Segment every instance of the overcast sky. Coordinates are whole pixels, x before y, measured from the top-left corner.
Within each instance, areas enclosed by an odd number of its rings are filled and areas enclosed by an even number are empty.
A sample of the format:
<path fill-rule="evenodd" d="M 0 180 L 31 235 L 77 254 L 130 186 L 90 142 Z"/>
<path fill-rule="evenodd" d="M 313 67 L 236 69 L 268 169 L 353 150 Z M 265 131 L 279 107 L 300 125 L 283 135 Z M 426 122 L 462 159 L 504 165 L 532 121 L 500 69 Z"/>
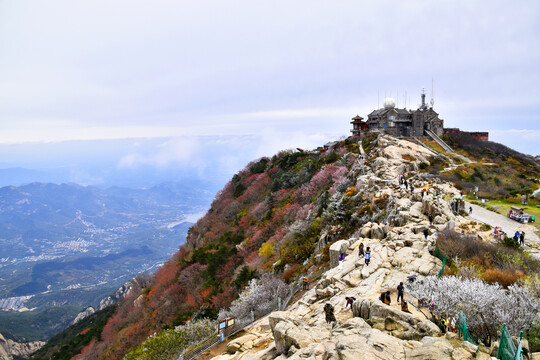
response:
<path fill-rule="evenodd" d="M 490 139 L 530 154 L 540 154 L 540 1 L 264 1 L 115 1 L 83 0 L 49 1 L 0 0 L 0 144 L 131 138 L 148 138 L 223 135 L 260 137 L 252 156 L 269 155 L 282 148 L 314 146 L 350 133 L 350 118 L 358 114 L 365 116 L 383 102 L 385 95 L 396 98 L 399 106 L 418 107 L 421 91 L 424 87 L 430 99 L 433 78 L 435 107 L 446 126 L 472 130 L 490 131 Z M 117 166 L 134 165 L 144 155 L 123 153 Z M 145 153 L 145 162 L 159 159 Z"/>

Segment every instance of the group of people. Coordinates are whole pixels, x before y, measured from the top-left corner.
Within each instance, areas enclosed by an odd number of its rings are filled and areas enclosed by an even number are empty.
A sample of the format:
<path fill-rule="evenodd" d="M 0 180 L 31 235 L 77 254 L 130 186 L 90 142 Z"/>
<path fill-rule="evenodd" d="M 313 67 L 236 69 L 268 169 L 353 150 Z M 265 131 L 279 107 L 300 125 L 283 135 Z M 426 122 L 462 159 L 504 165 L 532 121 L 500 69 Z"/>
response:
<path fill-rule="evenodd" d="M 397 301 L 401 306 L 401 311 L 405 312 L 410 313 L 407 302 L 404 298 L 404 287 L 403 282 L 399 282 L 401 283 L 397 287 L 398 296 L 397 297 Z M 335 317 L 334 311 L 334 307 L 328 302 L 324 305 L 325 318 L 328 325 L 337 321 Z M 380 300 L 387 305 L 391 305 L 390 291 L 388 291 L 381 293 Z M 351 311 L 353 311 L 353 305 L 357 298 L 350 296 L 345 297 L 346 303 L 345 309 L 350 308 Z"/>
<path fill-rule="evenodd" d="M 525 238 L 525 234 L 522 230 L 521 232 L 517 231 L 516 231 L 513 238 L 517 245 L 525 246 L 524 245 Z"/>
<path fill-rule="evenodd" d="M 401 283 L 397 286 L 397 291 L 398 293 L 397 298 L 397 302 L 401 305 L 401 309 L 402 311 L 410 313 L 407 302 L 404 298 L 404 287 L 403 282 L 399 282 Z M 391 303 L 390 291 L 388 290 L 385 292 L 381 293 L 380 298 L 380 300 L 384 303 L 388 305 L 392 304 Z"/>
<path fill-rule="evenodd" d="M 362 243 L 360 243 L 359 248 L 359 257 L 363 257 L 365 261 L 365 265 L 368 266 L 370 262 L 371 256 L 371 251 L 369 245 L 364 251 L 364 244 Z"/>

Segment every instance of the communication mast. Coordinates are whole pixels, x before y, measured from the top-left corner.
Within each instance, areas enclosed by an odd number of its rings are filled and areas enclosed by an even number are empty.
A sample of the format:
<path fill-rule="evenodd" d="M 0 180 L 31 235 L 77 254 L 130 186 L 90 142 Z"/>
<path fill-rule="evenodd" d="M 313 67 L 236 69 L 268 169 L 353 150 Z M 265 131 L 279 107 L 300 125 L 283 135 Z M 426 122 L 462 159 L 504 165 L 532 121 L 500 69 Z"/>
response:
<path fill-rule="evenodd" d="M 434 94 L 433 77 L 432 80 L 432 85 L 431 98 L 430 103 L 432 109 L 434 105 Z"/>

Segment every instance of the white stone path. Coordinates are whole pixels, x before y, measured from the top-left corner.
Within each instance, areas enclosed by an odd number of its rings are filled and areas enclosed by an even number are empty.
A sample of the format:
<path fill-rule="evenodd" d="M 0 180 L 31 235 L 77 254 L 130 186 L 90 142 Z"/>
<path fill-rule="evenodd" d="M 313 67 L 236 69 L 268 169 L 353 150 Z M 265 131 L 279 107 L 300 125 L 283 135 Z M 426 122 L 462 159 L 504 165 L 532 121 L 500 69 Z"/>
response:
<path fill-rule="evenodd" d="M 473 219 L 490 225 L 493 227 L 500 226 L 505 233 L 511 238 L 516 231 L 525 231 L 525 248 L 530 251 L 532 256 L 539 260 L 540 260 L 540 238 L 535 234 L 536 229 L 533 225 L 520 223 L 500 214 L 494 212 L 477 205 L 472 204 L 468 202 L 465 202 L 465 208 L 468 213 L 469 211 L 469 207 L 472 207 L 472 213 L 468 216 Z"/>

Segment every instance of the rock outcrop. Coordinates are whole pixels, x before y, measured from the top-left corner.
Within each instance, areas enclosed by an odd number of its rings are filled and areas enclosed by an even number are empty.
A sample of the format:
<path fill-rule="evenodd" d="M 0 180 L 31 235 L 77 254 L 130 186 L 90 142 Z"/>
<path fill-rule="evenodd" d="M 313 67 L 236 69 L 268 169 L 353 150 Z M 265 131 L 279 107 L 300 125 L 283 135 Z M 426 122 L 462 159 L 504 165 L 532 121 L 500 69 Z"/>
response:
<path fill-rule="evenodd" d="M 215 357 L 220 360 L 231 359 L 386 359 L 454 359 L 490 359 L 489 355 L 471 344 L 462 341 L 453 334 L 443 337 L 438 327 L 419 311 L 416 299 L 408 299 L 410 312 L 404 312 L 395 304 L 396 294 L 394 289 L 410 275 L 420 277 L 437 274 L 443 263 L 429 252 L 434 248 L 436 232 L 469 221 L 452 212 L 449 201 L 460 194 L 459 190 L 435 178 L 414 176 L 408 181 L 413 183 L 414 191 L 399 184 L 399 175 L 416 171 L 422 161 L 429 163 L 433 155 L 429 150 L 408 141 L 381 135 L 378 146 L 369 154 L 371 170 L 357 174 L 355 187 L 372 199 L 385 199 L 385 217 L 365 222 L 351 238 L 335 241 L 329 248 L 330 266 L 317 283 L 286 311 L 273 313 L 247 330 L 248 335 L 233 341 L 227 349 L 228 353 Z M 326 324 L 323 308 L 327 302 L 333 306 L 337 323 Z M 359 252 L 360 243 L 363 248 L 371 247 L 371 261 L 368 266 Z M 386 305 L 379 300 L 380 292 L 391 290 L 392 305 Z M 357 298 L 351 309 L 346 307 L 345 297 Z M 344 261 L 338 261 L 340 254 L 345 255 Z"/>
<path fill-rule="evenodd" d="M 73 325 L 77 323 L 87 317 L 95 313 L 96 312 L 94 308 L 91 306 L 89 306 L 79 313 L 76 317 L 72 322 L 72 326 Z"/>
<path fill-rule="evenodd" d="M 15 358 L 25 358 L 36 351 L 40 349 L 46 342 L 39 341 L 20 343 L 14 341 L 10 339 L 5 339 L 0 333 L 0 360 L 11 360 Z"/>

